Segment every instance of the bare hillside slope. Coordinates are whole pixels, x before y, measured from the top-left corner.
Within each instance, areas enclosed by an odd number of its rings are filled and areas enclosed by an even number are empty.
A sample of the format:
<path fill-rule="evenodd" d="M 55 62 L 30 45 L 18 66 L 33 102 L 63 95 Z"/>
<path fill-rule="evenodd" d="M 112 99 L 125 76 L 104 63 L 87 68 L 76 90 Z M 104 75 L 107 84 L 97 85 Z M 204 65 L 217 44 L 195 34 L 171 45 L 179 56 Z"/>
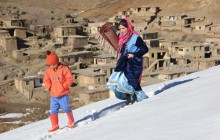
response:
<path fill-rule="evenodd" d="M 161 0 L 111 0 L 113 1 L 105 0 L 83 0 L 85 1 L 77 0 L 45 0 L 0 0 L 0 13 L 1 11 L 0 17 L 7 17 L 7 8 L 12 8 L 10 9 L 15 11 L 18 9 L 26 12 L 26 14 L 22 16 L 25 18 L 32 18 L 38 16 L 40 20 L 40 24 L 45 24 L 45 23 L 49 24 L 57 20 L 61 20 L 64 16 L 68 14 L 73 15 L 79 15 L 94 21 L 100 21 L 105 20 L 119 11 L 124 10 L 130 7 L 134 7 L 146 5 L 147 6 L 153 7 L 157 6 L 161 8 L 161 13 L 165 15 L 172 14 L 180 14 L 184 13 L 193 16 L 205 17 L 215 22 L 220 22 L 220 0 L 165 0 L 167 1 Z"/>

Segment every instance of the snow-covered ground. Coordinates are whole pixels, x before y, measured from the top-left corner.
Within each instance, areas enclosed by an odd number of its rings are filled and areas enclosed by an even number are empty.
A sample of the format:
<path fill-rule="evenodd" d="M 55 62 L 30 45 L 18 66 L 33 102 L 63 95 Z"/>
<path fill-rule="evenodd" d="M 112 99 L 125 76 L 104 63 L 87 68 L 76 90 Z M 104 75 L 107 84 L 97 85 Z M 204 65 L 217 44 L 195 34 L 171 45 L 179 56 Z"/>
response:
<path fill-rule="evenodd" d="M 62 128 L 54 133 L 47 133 L 47 131 L 51 126 L 49 119 L 44 120 L 27 125 L 1 134 L 0 137 L 1 140 L 44 140 L 48 139 L 59 140 L 113 140 L 176 140 L 220 140 L 220 66 L 217 66 L 210 69 L 191 74 L 177 79 L 154 85 L 145 87 L 142 89 L 151 97 L 143 101 L 125 107 L 125 102 L 114 98 L 108 99 L 79 108 L 73 111 L 76 123 L 76 127 L 73 129 L 68 129 L 65 127 L 67 124 L 67 119 L 66 114 L 59 114 L 60 127 Z"/>
<path fill-rule="evenodd" d="M 0 116 L 0 118 L 20 118 L 26 116 L 26 114 L 18 113 L 11 113 L 7 114 Z"/>

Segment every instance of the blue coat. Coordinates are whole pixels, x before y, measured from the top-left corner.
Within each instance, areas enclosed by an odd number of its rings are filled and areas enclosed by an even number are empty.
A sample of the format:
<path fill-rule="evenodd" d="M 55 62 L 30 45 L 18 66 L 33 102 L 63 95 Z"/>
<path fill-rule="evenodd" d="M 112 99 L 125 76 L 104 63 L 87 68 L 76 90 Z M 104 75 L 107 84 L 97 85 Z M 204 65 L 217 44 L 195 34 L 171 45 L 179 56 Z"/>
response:
<path fill-rule="evenodd" d="M 140 84 L 140 80 L 139 80 L 142 73 L 143 67 L 143 60 L 142 56 L 149 51 L 146 45 L 143 41 L 138 35 L 134 34 L 133 34 L 130 40 L 126 43 L 124 43 L 120 53 L 122 53 L 121 54 L 117 62 L 115 70 L 110 77 L 108 82 L 107 84 L 109 88 L 113 90 L 117 98 L 124 100 L 126 100 L 126 94 L 131 94 L 135 93 L 137 102 L 138 101 L 140 101 L 146 98 L 147 98 L 143 91 L 142 90 Z M 133 58 L 129 59 L 127 58 L 129 53 L 133 54 L 134 56 Z"/>
<path fill-rule="evenodd" d="M 123 44 L 123 48 L 121 50 L 121 55 L 117 62 L 117 64 L 115 70 L 117 72 L 122 71 L 120 72 L 124 72 L 125 75 L 128 80 L 128 83 L 137 91 L 141 90 L 140 83 L 139 79 L 142 73 L 143 67 L 143 55 L 148 52 L 148 48 L 141 38 L 137 34 L 133 34 L 131 38 L 128 42 L 128 43 Z M 130 59 L 127 58 L 128 54 L 129 53 L 130 53 L 134 55 L 134 57 Z"/>

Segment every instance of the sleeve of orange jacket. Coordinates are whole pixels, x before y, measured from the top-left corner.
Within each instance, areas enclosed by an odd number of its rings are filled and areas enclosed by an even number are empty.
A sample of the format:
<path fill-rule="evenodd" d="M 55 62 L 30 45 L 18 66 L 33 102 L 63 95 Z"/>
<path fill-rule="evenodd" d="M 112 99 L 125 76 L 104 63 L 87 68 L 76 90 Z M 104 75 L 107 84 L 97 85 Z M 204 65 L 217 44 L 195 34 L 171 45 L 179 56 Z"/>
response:
<path fill-rule="evenodd" d="M 45 72 L 44 81 L 45 86 L 49 91 L 51 87 L 51 80 L 49 76 L 47 71 Z"/>
<path fill-rule="evenodd" d="M 66 89 L 68 89 L 72 84 L 74 80 L 72 74 L 72 73 L 69 68 L 66 67 L 64 73 L 65 78 L 65 82 L 63 83 L 63 87 Z"/>

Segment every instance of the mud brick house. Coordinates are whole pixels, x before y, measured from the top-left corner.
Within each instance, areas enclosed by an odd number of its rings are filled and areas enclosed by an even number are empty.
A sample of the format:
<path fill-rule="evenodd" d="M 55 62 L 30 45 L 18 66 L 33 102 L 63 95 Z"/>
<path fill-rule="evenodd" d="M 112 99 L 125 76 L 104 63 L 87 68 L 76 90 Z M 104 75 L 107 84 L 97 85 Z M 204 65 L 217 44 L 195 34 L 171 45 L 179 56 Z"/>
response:
<path fill-rule="evenodd" d="M 26 28 L 22 27 L 0 27 L 0 30 L 7 30 L 9 32 L 10 36 L 13 36 L 18 38 L 23 39 L 27 38 L 27 33 L 25 32 L 27 32 Z"/>
<path fill-rule="evenodd" d="M 96 71 L 93 69 L 82 69 L 78 70 L 72 72 L 77 75 L 76 79 L 79 86 L 83 86 L 96 85 L 102 85 L 106 84 L 105 73 L 101 73 Z"/>
<path fill-rule="evenodd" d="M 83 50 L 85 45 L 88 45 L 88 37 L 86 36 L 74 35 L 70 35 L 72 36 L 68 36 L 67 45 L 69 47 L 73 50 L 71 51 Z"/>
<path fill-rule="evenodd" d="M 16 37 L 9 36 L 11 37 L 0 37 L 0 45 L 6 52 L 10 52 L 14 50 L 17 50 L 18 48 L 17 41 Z"/>
<path fill-rule="evenodd" d="M 218 24 L 219 25 L 215 24 L 217 25 L 212 25 L 208 27 L 207 26 L 207 31 L 210 32 L 215 32 L 213 33 L 218 32 L 220 33 L 220 25 Z"/>
<path fill-rule="evenodd" d="M 106 23 L 104 22 L 99 22 L 95 23 L 89 23 L 88 26 L 88 32 L 93 35 L 96 35 L 99 31 L 101 27 Z"/>
<path fill-rule="evenodd" d="M 18 48 L 17 45 L 17 41 L 16 37 L 11 36 L 8 30 L 0 30 L 0 47 L 1 47 L 5 50 L 3 51 L 9 52 L 15 50 L 19 49 Z"/>
<path fill-rule="evenodd" d="M 192 66 L 195 64 L 192 62 L 199 61 L 201 59 L 207 59 L 212 57 L 212 44 L 208 43 L 194 42 L 181 42 L 181 43 L 171 46 L 170 50 L 169 48 L 169 53 L 178 65 L 189 65 L 191 67 L 195 68 L 195 67 L 199 68 L 197 64 L 195 65 L 197 66 Z"/>
<path fill-rule="evenodd" d="M 183 17 L 185 18 L 177 19 L 176 21 L 176 25 L 179 26 L 183 26 L 187 27 L 188 25 L 188 28 L 191 24 L 191 23 L 195 22 L 195 17 Z"/>
<path fill-rule="evenodd" d="M 147 23 L 143 21 L 141 21 L 139 22 L 141 23 L 137 22 L 132 23 L 133 27 L 134 30 L 141 34 L 143 33 L 141 32 L 146 32 L 147 28 Z"/>
<path fill-rule="evenodd" d="M 133 8 L 129 8 L 132 14 L 129 17 L 132 22 L 140 23 L 142 22 L 146 23 L 147 26 L 150 22 L 152 22 L 156 17 L 156 15 L 159 10 L 160 9 L 156 7 L 140 6 L 142 7 Z"/>
<path fill-rule="evenodd" d="M 162 23 L 163 22 L 176 21 L 176 20 L 185 18 L 186 16 L 187 18 L 187 15 L 181 14 L 172 14 L 174 15 L 170 14 L 172 15 L 161 16 L 160 18 Z"/>
<path fill-rule="evenodd" d="M 115 56 L 112 54 L 100 54 L 102 55 L 94 56 L 94 64 L 101 65 L 110 64 L 111 63 L 115 63 L 116 61 Z"/>
<path fill-rule="evenodd" d="M 110 97 L 109 93 L 109 89 L 105 87 L 105 88 L 98 87 L 98 88 L 92 90 L 88 90 L 79 94 L 79 98 L 85 102 L 85 104 L 89 104 L 95 102 L 106 99 Z"/>
<path fill-rule="evenodd" d="M 60 37 L 64 37 L 74 35 L 81 35 L 83 31 L 83 28 L 80 26 L 71 25 L 67 25 L 65 26 L 59 26 L 54 28 L 54 36 L 55 38 Z"/>
<path fill-rule="evenodd" d="M 160 9 L 159 7 L 150 7 L 150 9 L 148 11 L 151 13 L 158 13 Z"/>
<path fill-rule="evenodd" d="M 93 64 L 93 52 L 91 51 L 81 51 L 77 52 L 73 52 L 65 54 L 59 55 L 60 61 L 68 65 L 73 65 L 75 63 L 79 62 L 83 63 L 87 65 Z"/>
<path fill-rule="evenodd" d="M 160 68 L 165 68 L 167 65 L 168 64 L 163 62 L 167 62 L 162 59 L 168 58 L 167 57 L 168 51 L 164 49 L 156 48 L 150 48 L 147 54 L 144 55 L 144 69 L 147 69 L 156 70 Z"/>
<path fill-rule="evenodd" d="M 140 36 L 144 39 L 142 40 L 153 39 L 157 39 L 158 37 L 158 32 L 143 32 Z"/>
<path fill-rule="evenodd" d="M 10 37 L 9 31 L 7 30 L 0 30 L 0 37 Z"/>
<path fill-rule="evenodd" d="M 29 50 L 25 49 L 21 49 L 19 50 L 14 50 L 13 53 L 13 57 L 18 60 L 20 61 L 24 61 L 36 59 L 37 58 L 46 59 L 45 52 L 44 50 L 34 49 Z"/>
<path fill-rule="evenodd" d="M 55 37 L 56 43 L 60 44 L 60 46 L 67 46 L 68 40 L 68 36 L 64 36 L 60 37 L 56 37 L 56 39 Z"/>
<path fill-rule="evenodd" d="M 219 58 L 220 57 L 220 53 L 219 52 L 220 46 L 212 42 L 210 44 L 210 49 L 209 47 L 210 51 L 209 49 L 210 53 L 210 58 Z"/>
<path fill-rule="evenodd" d="M 153 7 L 145 6 L 141 6 L 139 7 L 133 8 L 129 8 L 132 14 L 146 15 L 147 12 L 155 14 L 159 11 L 159 7 Z"/>
<path fill-rule="evenodd" d="M 34 93 L 33 92 L 34 88 L 42 87 L 43 81 L 43 76 L 25 76 L 27 77 L 19 78 L 15 78 L 14 81 L 16 89 L 28 99 L 30 100 L 32 97 Z"/>
<path fill-rule="evenodd" d="M 216 46 L 220 46 L 220 38 L 218 37 L 210 37 L 206 38 L 205 42 L 206 40 L 206 42 L 216 44 Z"/>
<path fill-rule="evenodd" d="M 119 18 L 116 16 L 114 16 L 108 19 L 109 24 L 110 22 L 113 26 L 117 27 L 118 26 Z"/>
<path fill-rule="evenodd" d="M 166 16 L 168 15 L 163 16 L 165 15 L 160 15 L 157 22 L 158 22 L 159 27 L 157 28 L 160 28 L 162 30 L 178 30 L 183 31 L 188 33 L 192 33 L 193 28 L 190 26 L 195 22 L 195 18 L 193 17 L 187 17 L 187 15 L 183 15 L 185 14 L 181 15 L 170 15 Z"/>
<path fill-rule="evenodd" d="M 124 11 L 120 11 L 117 13 L 117 17 L 120 19 L 123 19 L 130 16 L 131 15 L 131 11 L 130 10 L 126 10 Z"/>
<path fill-rule="evenodd" d="M 204 70 L 220 64 L 220 57 L 215 57 L 217 58 L 207 58 L 197 59 L 192 62 L 192 68 L 200 70 Z"/>
<path fill-rule="evenodd" d="M 146 44 L 149 46 L 147 47 L 159 47 L 159 45 L 158 32 L 144 32 L 139 35 L 143 38 L 143 39 Z"/>
<path fill-rule="evenodd" d="M 76 23 L 75 18 L 73 17 L 66 17 L 64 20 L 64 24 L 69 24 Z"/>
<path fill-rule="evenodd" d="M 207 32 L 207 28 L 208 30 L 210 25 L 211 27 L 212 23 L 209 21 L 197 21 L 199 22 L 195 22 L 191 24 L 191 26 L 194 30 L 193 29 L 193 33 L 197 33 L 206 34 Z"/>
<path fill-rule="evenodd" d="M 112 63 L 112 64 L 96 65 L 92 65 L 91 68 L 97 69 L 95 70 L 101 73 L 105 73 L 106 75 L 105 74 L 106 82 L 107 82 L 111 74 L 113 73 L 116 66 L 116 63 Z"/>
<path fill-rule="evenodd" d="M 148 46 L 149 47 L 159 47 L 159 39 L 147 39 L 149 40 L 144 40 L 144 41 Z"/>
<path fill-rule="evenodd" d="M 171 46 L 178 44 L 178 42 L 176 41 L 162 40 L 160 40 L 160 48 L 164 49 L 169 50 L 170 53 L 171 51 Z"/>
<path fill-rule="evenodd" d="M 166 80 L 171 80 L 177 78 L 191 73 L 196 72 L 196 70 L 190 69 L 178 69 L 180 70 L 176 69 L 175 70 L 169 69 L 171 70 L 160 70 L 155 72 L 147 73 L 152 77 L 159 78 L 157 79 L 168 81 Z"/>
<path fill-rule="evenodd" d="M 49 37 L 51 34 L 51 30 L 52 30 L 50 25 L 30 25 L 30 30 L 34 31 L 36 35 L 36 36 L 43 37 Z"/>
<path fill-rule="evenodd" d="M 208 43 L 192 42 L 181 42 L 180 44 L 174 45 L 172 48 L 172 52 L 170 53 L 174 55 L 172 56 L 181 57 L 188 56 L 186 55 L 192 56 L 193 59 L 208 58 L 210 58 L 211 55 L 210 50 L 210 44 Z"/>
<path fill-rule="evenodd" d="M 3 20 L 3 26 L 6 27 L 14 27 L 12 26 L 21 27 L 25 27 L 26 23 L 25 25 L 26 20 L 24 19 L 7 19 Z"/>

